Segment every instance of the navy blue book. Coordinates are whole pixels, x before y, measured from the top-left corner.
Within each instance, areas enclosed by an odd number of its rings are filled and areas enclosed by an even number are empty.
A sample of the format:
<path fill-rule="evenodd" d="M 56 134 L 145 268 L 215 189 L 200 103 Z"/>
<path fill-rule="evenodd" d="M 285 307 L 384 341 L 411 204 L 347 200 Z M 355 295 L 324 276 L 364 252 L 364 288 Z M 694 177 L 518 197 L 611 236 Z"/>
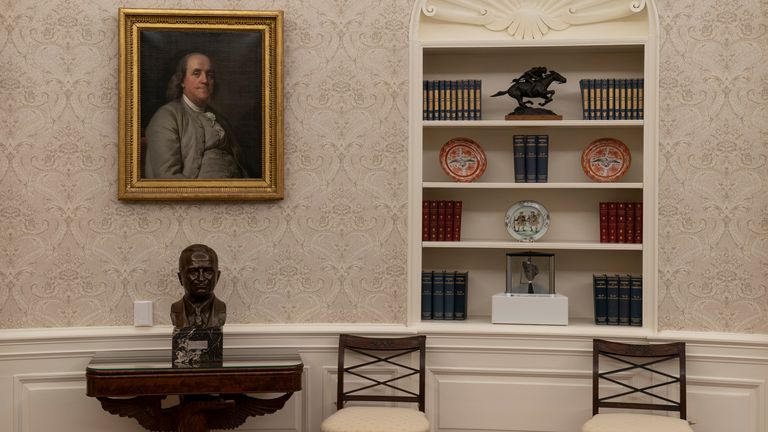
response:
<path fill-rule="evenodd" d="M 580 87 L 580 91 L 582 102 L 582 110 L 583 114 L 582 119 L 585 120 L 589 119 L 589 85 L 590 79 L 582 79 L 579 83 Z"/>
<path fill-rule="evenodd" d="M 448 120 L 457 120 L 457 112 L 458 90 L 457 81 L 453 80 L 449 82 L 449 113 Z"/>
<path fill-rule="evenodd" d="M 606 115 L 606 119 L 611 120 L 615 119 L 614 114 L 615 98 L 614 100 L 615 94 L 615 79 L 610 78 L 606 80 L 607 82 L 607 94 Z"/>
<path fill-rule="evenodd" d="M 445 80 L 438 80 L 438 111 L 437 120 L 445 120 L 447 111 L 446 108 L 446 102 L 447 100 L 446 95 Z"/>
<path fill-rule="evenodd" d="M 612 79 L 613 91 L 613 110 L 612 119 L 619 120 L 621 116 L 620 109 L 621 104 L 620 103 L 620 97 L 621 93 L 620 89 L 620 85 L 621 79 Z"/>
<path fill-rule="evenodd" d="M 624 100 L 625 106 L 624 115 L 624 119 L 628 120 L 632 120 L 632 79 L 624 79 Z"/>
<path fill-rule="evenodd" d="M 455 288 L 455 272 L 445 272 L 444 277 L 444 285 L 443 316 L 445 320 L 454 320 Z"/>
<path fill-rule="evenodd" d="M 642 275 L 632 275 L 630 282 L 630 326 L 642 326 L 642 317 L 643 307 L 642 302 L 643 296 Z"/>
<path fill-rule="evenodd" d="M 433 274 L 433 283 L 432 306 L 432 318 L 436 320 L 444 320 L 444 288 L 445 290 L 444 281 L 445 271 L 435 271 Z"/>
<path fill-rule="evenodd" d="M 601 102 L 600 107 L 600 119 L 604 120 L 608 119 L 608 79 L 600 79 L 600 98 Z"/>
<path fill-rule="evenodd" d="M 536 170 L 537 166 L 536 155 L 536 135 L 525 135 L 525 176 L 527 183 L 535 183 L 537 178 L 537 174 Z"/>
<path fill-rule="evenodd" d="M 514 173 L 514 178 L 516 183 L 523 183 L 526 181 L 525 160 L 525 135 L 513 135 L 513 140 Z"/>
<path fill-rule="evenodd" d="M 627 118 L 626 113 L 626 79 L 616 79 L 617 103 L 617 120 L 624 120 Z"/>
<path fill-rule="evenodd" d="M 473 97 L 472 92 L 472 80 L 464 80 L 464 120 L 472 120 L 472 101 Z"/>
<path fill-rule="evenodd" d="M 474 80 L 467 80 L 466 84 L 467 88 L 465 103 L 466 105 L 466 120 L 475 120 L 474 115 L 475 104 L 474 85 Z"/>
<path fill-rule="evenodd" d="M 463 90 L 463 120 L 472 120 L 471 111 L 471 97 L 470 93 L 471 89 L 471 80 L 462 80 Z"/>
<path fill-rule="evenodd" d="M 628 326 L 630 322 L 630 275 L 619 275 L 619 325 Z"/>
<path fill-rule="evenodd" d="M 630 115 L 630 119 L 634 120 L 638 119 L 638 79 L 629 79 L 629 96 L 630 104 L 628 108 Z"/>
<path fill-rule="evenodd" d="M 607 325 L 619 325 L 619 276 L 617 275 L 607 276 L 606 292 L 607 302 Z"/>
<path fill-rule="evenodd" d="M 421 316 L 422 320 L 428 320 L 432 319 L 432 283 L 433 271 L 422 271 L 422 279 L 421 286 L 422 290 L 421 311 L 422 315 Z"/>
<path fill-rule="evenodd" d="M 473 80 L 474 97 L 474 101 L 473 120 L 479 120 L 482 118 L 481 103 L 481 90 L 482 80 Z"/>
<path fill-rule="evenodd" d="M 451 81 L 444 80 L 444 88 L 445 88 L 444 92 L 445 96 L 444 109 L 444 113 L 443 120 L 451 120 L 451 100 L 452 96 L 451 91 Z"/>
<path fill-rule="evenodd" d="M 644 99 L 645 91 L 645 81 L 641 78 L 637 80 L 637 119 L 641 120 L 645 118 L 645 103 Z"/>
<path fill-rule="evenodd" d="M 436 120 L 436 106 L 437 94 L 436 83 L 433 79 L 428 82 L 428 99 L 427 103 L 428 107 L 428 120 Z"/>
<path fill-rule="evenodd" d="M 595 315 L 595 324 L 602 325 L 607 324 L 607 274 L 594 274 L 593 277 L 594 301 Z"/>
<path fill-rule="evenodd" d="M 600 83 L 600 79 L 592 79 L 592 87 L 593 97 L 591 105 L 592 105 L 592 120 L 600 120 L 600 111 L 601 103 L 600 96 L 601 98 Z"/>
<path fill-rule="evenodd" d="M 549 135 L 536 135 L 536 182 L 541 183 L 548 183 L 548 161 L 549 139 Z"/>
<path fill-rule="evenodd" d="M 454 307 L 454 320 L 466 320 L 467 314 L 467 300 L 468 278 L 468 272 L 456 272 L 454 278 L 454 290 L 455 294 Z"/>

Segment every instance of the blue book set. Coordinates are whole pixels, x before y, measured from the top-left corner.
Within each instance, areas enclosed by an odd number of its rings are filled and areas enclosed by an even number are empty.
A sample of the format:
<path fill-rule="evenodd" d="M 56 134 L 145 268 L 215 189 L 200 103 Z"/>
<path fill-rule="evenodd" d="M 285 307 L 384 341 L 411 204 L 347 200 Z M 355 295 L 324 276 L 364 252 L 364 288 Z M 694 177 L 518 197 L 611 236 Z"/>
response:
<path fill-rule="evenodd" d="M 422 271 L 422 297 L 421 316 L 422 320 L 465 320 L 467 316 L 467 304 L 468 272 L 448 271 Z"/>
<path fill-rule="evenodd" d="M 583 119 L 588 120 L 642 120 L 644 116 L 644 78 L 595 78 L 580 80 L 580 88 L 582 99 Z"/>
<path fill-rule="evenodd" d="M 625 274 L 620 275 L 594 274 L 593 279 L 595 323 L 596 325 L 642 326 L 642 276 Z"/>
<path fill-rule="evenodd" d="M 514 178 L 516 183 L 544 183 L 548 182 L 548 167 L 549 135 L 513 135 Z"/>
<path fill-rule="evenodd" d="M 481 120 L 481 90 L 482 84 L 480 80 L 424 80 L 422 105 L 423 113 L 423 120 L 427 121 L 444 120 Z"/>

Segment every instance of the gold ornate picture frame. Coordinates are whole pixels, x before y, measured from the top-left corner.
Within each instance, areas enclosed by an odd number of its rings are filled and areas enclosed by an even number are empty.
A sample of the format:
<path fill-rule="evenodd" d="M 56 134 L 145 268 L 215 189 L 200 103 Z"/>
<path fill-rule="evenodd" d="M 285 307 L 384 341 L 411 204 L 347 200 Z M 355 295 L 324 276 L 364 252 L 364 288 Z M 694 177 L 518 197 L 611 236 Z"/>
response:
<path fill-rule="evenodd" d="M 119 147 L 118 200 L 276 200 L 284 197 L 283 96 L 283 12 L 274 11 L 173 10 L 120 8 L 119 13 Z"/>

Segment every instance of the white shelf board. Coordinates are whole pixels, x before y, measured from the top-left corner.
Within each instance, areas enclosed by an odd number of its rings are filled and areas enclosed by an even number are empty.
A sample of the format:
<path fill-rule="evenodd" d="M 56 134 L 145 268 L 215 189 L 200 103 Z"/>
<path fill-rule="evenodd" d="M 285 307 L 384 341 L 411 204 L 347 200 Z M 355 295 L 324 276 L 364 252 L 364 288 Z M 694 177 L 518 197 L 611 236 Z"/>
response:
<path fill-rule="evenodd" d="M 433 120 L 429 121 L 422 121 L 422 126 L 428 128 L 509 128 L 532 127 L 563 128 L 616 128 L 633 127 L 642 128 L 644 124 L 644 120 Z"/>
<path fill-rule="evenodd" d="M 474 316 L 464 320 L 428 320 L 420 321 L 417 325 L 419 333 L 436 334 L 498 334 L 572 336 L 581 336 L 591 338 L 601 338 L 642 337 L 652 334 L 652 330 L 644 327 L 630 326 L 621 326 L 595 325 L 591 319 L 583 318 L 570 318 L 567 326 L 552 325 L 492 324 L 490 316 Z"/>
<path fill-rule="evenodd" d="M 500 182 L 423 182 L 422 187 L 433 189 L 643 189 L 643 182 L 607 182 L 603 183 L 595 182 L 577 182 L 559 183 L 555 182 L 547 183 L 522 183 Z"/>
<path fill-rule="evenodd" d="M 620 251 L 642 251 L 642 244 L 636 243 L 610 243 L 588 242 L 519 242 L 507 241 L 464 240 L 460 241 L 422 241 L 422 248 L 444 248 L 467 249 L 514 249 L 537 250 L 597 250 Z"/>

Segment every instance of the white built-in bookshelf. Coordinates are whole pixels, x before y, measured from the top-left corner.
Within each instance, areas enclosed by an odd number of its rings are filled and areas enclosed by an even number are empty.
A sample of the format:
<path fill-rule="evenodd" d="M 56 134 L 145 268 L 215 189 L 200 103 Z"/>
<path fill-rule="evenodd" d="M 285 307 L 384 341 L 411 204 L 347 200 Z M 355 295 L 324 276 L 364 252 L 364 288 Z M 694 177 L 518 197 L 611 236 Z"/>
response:
<path fill-rule="evenodd" d="M 514 12 L 512 3 L 493 0 L 467 0 L 463 2 L 424 0 L 414 12 L 411 39 L 411 98 L 409 227 L 409 323 L 426 329 L 450 332 L 530 332 L 580 334 L 640 334 L 655 330 L 656 280 L 656 239 L 657 57 L 656 13 L 652 2 L 617 0 L 599 3 L 586 12 L 608 20 L 593 23 L 568 25 L 562 30 L 550 29 L 541 38 L 517 38 L 505 31 L 493 31 L 480 24 L 487 15 Z M 555 253 L 557 292 L 568 296 L 570 324 L 564 328 L 491 324 L 491 296 L 505 290 L 505 252 L 531 250 Z M 598 78 L 643 78 L 645 82 L 644 120 L 582 120 L 581 79 Z M 592 275 L 596 273 L 619 274 L 631 273 L 643 275 L 643 327 L 595 326 Z M 569 82 L 548 87 L 557 92 L 547 108 L 563 116 L 563 120 L 506 121 L 503 117 L 518 105 L 508 96 L 490 98 L 491 93 L 508 88 L 511 81 L 533 66 L 544 66 L 565 76 Z M 482 120 L 426 121 L 422 119 L 422 80 L 482 80 Z M 469 271 L 467 321 L 421 321 L 421 270 Z M 630 169 L 618 182 L 596 183 L 583 173 L 580 162 L 582 150 L 594 140 L 605 137 L 617 138 L 629 147 L 633 159 Z M 599 243 L 599 203 L 608 201 L 643 202 L 643 243 Z M 483 146 L 488 162 L 484 176 L 471 183 L 456 183 L 440 168 L 439 153 L 443 144 L 455 137 L 468 137 Z M 545 134 L 549 136 L 549 183 L 514 183 L 512 139 L 515 134 Z M 422 200 L 459 200 L 463 203 L 461 241 L 421 241 Z M 514 241 L 505 230 L 504 219 L 507 209 L 519 200 L 536 200 L 550 211 L 551 224 L 547 233 L 533 244 Z M 564 11 L 553 9 L 547 13 L 579 17 L 583 10 L 568 10 L 566 4 Z M 530 0 L 527 7 L 540 7 L 554 3 Z M 617 2 L 627 6 L 616 18 Z"/>

